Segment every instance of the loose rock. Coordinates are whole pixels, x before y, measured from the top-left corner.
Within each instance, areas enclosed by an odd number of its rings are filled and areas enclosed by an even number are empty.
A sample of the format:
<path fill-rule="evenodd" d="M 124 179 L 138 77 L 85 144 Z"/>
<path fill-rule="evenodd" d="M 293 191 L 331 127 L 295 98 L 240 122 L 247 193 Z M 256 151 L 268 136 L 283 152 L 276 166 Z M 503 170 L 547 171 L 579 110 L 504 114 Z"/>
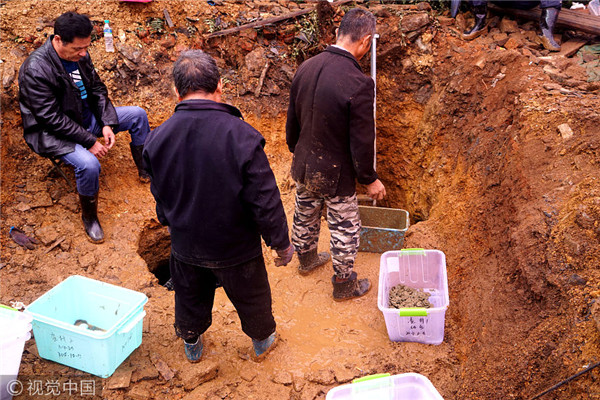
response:
<path fill-rule="evenodd" d="M 571 138 L 574 134 L 572 130 L 568 124 L 566 123 L 560 125 L 556 128 L 558 129 L 560 133 L 562 138 L 566 140 Z"/>
<path fill-rule="evenodd" d="M 425 13 L 419 13 L 417 14 L 411 14 L 404 16 L 401 22 L 401 30 L 404 32 L 410 32 L 415 31 L 427 25 L 432 21 L 429 15 Z"/>
<path fill-rule="evenodd" d="M 203 361 L 194 365 L 193 368 L 188 368 L 184 369 L 180 374 L 183 385 L 186 390 L 192 390 L 197 387 L 203 383 L 211 380 L 217 377 L 218 371 L 218 366 L 215 362 L 209 361 Z"/>
<path fill-rule="evenodd" d="M 504 33 L 509 33 L 518 32 L 519 28 L 517 22 L 509 19 L 507 18 L 503 18 L 500 22 L 499 27 L 500 31 Z"/>
<path fill-rule="evenodd" d="M 330 369 L 322 369 L 315 372 L 310 373 L 306 379 L 311 382 L 316 383 L 323 385 L 331 385 L 336 382 L 334 372 Z"/>
<path fill-rule="evenodd" d="M 36 230 L 35 234 L 38 239 L 46 246 L 47 246 L 54 242 L 58 239 L 59 234 L 54 226 L 46 226 Z"/>
<path fill-rule="evenodd" d="M 292 376 L 289 372 L 283 371 L 277 371 L 273 377 L 272 376 L 272 381 L 279 384 L 286 385 L 291 385 L 293 382 Z"/>

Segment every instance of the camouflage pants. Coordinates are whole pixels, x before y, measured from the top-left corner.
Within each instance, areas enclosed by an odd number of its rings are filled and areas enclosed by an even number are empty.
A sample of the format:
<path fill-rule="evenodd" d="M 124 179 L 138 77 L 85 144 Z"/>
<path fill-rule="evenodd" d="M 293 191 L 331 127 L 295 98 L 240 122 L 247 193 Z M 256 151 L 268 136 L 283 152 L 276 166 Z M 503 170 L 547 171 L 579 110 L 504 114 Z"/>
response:
<path fill-rule="evenodd" d="M 310 191 L 303 185 L 297 183 L 295 209 L 292 232 L 292 243 L 299 254 L 303 254 L 311 250 L 316 250 L 320 231 L 320 219 L 324 205 L 327 207 L 327 220 L 331 236 L 330 246 L 333 268 L 337 276 L 342 279 L 349 277 L 352 272 L 359 244 L 359 238 L 361 226 L 356 194 L 349 196 L 339 196 L 333 197 L 325 196 Z"/>

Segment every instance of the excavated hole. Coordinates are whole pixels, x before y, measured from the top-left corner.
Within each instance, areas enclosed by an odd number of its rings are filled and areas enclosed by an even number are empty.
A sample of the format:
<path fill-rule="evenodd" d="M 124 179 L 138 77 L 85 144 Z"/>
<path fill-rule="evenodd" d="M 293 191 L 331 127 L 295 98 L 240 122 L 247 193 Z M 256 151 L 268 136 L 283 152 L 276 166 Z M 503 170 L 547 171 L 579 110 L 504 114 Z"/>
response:
<path fill-rule="evenodd" d="M 170 278 L 169 262 L 170 254 L 170 244 L 171 246 L 170 236 L 167 228 L 161 225 L 153 219 L 145 224 L 140 234 L 138 242 L 138 248 L 137 252 L 146 263 L 149 271 L 155 275 L 158 280 L 160 285 L 164 285 Z"/>

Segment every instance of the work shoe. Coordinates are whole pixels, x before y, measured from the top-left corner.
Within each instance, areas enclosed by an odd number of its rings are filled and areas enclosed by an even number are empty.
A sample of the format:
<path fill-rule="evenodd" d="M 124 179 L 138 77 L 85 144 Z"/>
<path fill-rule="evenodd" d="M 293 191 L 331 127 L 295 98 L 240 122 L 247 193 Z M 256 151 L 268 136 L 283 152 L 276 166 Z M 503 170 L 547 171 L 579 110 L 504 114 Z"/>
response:
<path fill-rule="evenodd" d="M 174 285 L 172 279 L 173 278 L 169 278 L 167 282 L 165 282 L 163 286 L 169 291 L 173 291 L 174 289 Z"/>
<path fill-rule="evenodd" d="M 560 10 L 555 8 L 544 8 L 541 15 L 540 20 L 540 26 L 542 35 L 538 36 L 537 39 L 538 43 L 542 45 L 546 49 L 550 51 L 560 51 L 561 47 L 554 39 L 553 33 L 555 24 Z"/>
<path fill-rule="evenodd" d="M 185 354 L 187 358 L 191 363 L 195 363 L 200 361 L 203 351 L 203 347 L 202 336 L 200 335 L 194 343 L 189 343 L 184 340 L 184 346 Z"/>
<path fill-rule="evenodd" d="M 270 336 L 263 340 L 258 340 L 252 339 L 253 346 L 254 352 L 254 357 L 255 361 L 259 361 L 263 359 L 272 349 L 276 347 L 278 337 L 275 331 Z"/>
<path fill-rule="evenodd" d="M 143 149 L 143 145 L 134 146 L 134 145 L 130 143 L 130 148 L 133 160 L 137 168 L 140 182 L 145 183 L 150 182 L 150 176 L 143 167 L 143 159 L 142 155 Z"/>
<path fill-rule="evenodd" d="M 369 279 L 362 279 L 358 280 L 356 272 L 352 272 L 349 278 L 342 280 L 337 279 L 336 275 L 332 276 L 333 292 L 333 297 L 335 301 L 342 301 L 363 296 L 370 290 L 371 286 Z"/>
<path fill-rule="evenodd" d="M 317 253 L 317 249 L 313 249 L 303 254 L 298 254 L 299 264 L 298 268 L 298 272 L 302 275 L 306 275 L 308 274 L 320 266 L 323 265 L 329 261 L 330 257 L 329 253 L 325 252 Z"/>
<path fill-rule="evenodd" d="M 470 30 L 464 31 L 462 36 L 464 40 L 472 40 L 478 37 L 483 33 L 487 31 L 486 21 L 487 11 L 487 5 L 482 5 L 473 7 L 472 11 L 475 16 L 475 24 Z"/>
<path fill-rule="evenodd" d="M 104 242 L 104 234 L 97 215 L 98 201 L 98 192 L 93 196 L 86 196 L 79 194 L 82 212 L 82 219 L 86 233 L 90 241 L 97 244 Z"/>

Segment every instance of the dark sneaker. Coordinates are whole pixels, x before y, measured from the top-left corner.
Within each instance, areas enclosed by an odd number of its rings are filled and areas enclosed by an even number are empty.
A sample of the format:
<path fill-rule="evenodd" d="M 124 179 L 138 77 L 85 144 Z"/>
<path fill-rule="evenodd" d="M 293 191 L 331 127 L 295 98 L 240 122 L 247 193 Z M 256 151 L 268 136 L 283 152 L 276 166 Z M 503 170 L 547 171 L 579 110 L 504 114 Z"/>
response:
<path fill-rule="evenodd" d="M 202 336 L 199 336 L 195 343 L 188 343 L 184 341 L 184 346 L 185 354 L 188 360 L 193 363 L 199 362 L 202 356 L 203 348 Z"/>
<path fill-rule="evenodd" d="M 172 279 L 173 278 L 169 278 L 169 279 L 163 286 L 169 291 L 173 291 L 174 289 L 174 285 Z"/>
<path fill-rule="evenodd" d="M 258 340 L 252 339 L 253 346 L 254 352 L 254 357 L 255 361 L 259 361 L 263 359 L 272 349 L 276 347 L 277 341 L 277 335 L 274 331 L 270 336 L 263 340 Z"/>

